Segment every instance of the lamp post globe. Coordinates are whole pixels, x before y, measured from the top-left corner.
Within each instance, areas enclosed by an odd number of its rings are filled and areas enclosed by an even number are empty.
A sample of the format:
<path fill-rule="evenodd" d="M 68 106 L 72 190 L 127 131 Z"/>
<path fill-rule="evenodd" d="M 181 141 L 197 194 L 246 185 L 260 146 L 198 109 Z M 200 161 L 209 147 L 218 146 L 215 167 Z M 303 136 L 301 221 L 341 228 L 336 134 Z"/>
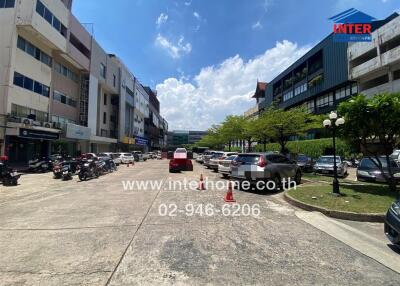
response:
<path fill-rule="evenodd" d="M 332 130 L 333 151 L 334 171 L 333 169 L 334 174 L 333 185 L 332 195 L 336 196 L 340 196 L 339 183 L 337 174 L 337 170 L 336 149 L 336 128 L 344 124 L 345 122 L 344 118 L 342 117 L 338 118 L 337 112 L 333 111 L 329 114 L 329 119 L 325 119 L 323 122 L 323 126 Z"/>
<path fill-rule="evenodd" d="M 337 113 L 333 111 L 329 114 L 329 119 L 333 120 L 337 119 Z"/>
<path fill-rule="evenodd" d="M 330 127 L 332 123 L 331 124 L 331 120 L 327 119 L 323 121 L 323 126 L 326 128 Z"/>
<path fill-rule="evenodd" d="M 335 126 L 340 126 L 344 124 L 345 122 L 344 118 L 340 117 L 342 118 L 338 118 L 335 123 L 337 125 Z"/>

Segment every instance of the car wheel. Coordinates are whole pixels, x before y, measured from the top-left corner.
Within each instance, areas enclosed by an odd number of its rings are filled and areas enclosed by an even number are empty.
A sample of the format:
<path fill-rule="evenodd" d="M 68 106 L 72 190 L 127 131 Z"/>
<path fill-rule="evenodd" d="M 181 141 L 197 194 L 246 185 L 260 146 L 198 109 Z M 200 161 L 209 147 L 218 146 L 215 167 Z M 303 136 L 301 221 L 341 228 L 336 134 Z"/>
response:
<path fill-rule="evenodd" d="M 273 180 L 275 184 L 275 191 L 278 191 L 282 189 L 282 181 L 279 175 L 278 174 L 274 176 Z"/>
<path fill-rule="evenodd" d="M 296 185 L 300 185 L 301 183 L 301 179 L 302 175 L 300 171 L 297 171 L 295 177 L 295 179 Z"/>

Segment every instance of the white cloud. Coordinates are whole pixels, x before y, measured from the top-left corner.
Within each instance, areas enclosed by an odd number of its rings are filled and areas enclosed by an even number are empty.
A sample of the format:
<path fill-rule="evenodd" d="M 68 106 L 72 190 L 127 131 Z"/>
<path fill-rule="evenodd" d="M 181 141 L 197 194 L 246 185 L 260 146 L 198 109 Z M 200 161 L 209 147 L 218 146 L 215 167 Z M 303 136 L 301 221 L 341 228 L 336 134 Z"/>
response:
<path fill-rule="evenodd" d="M 201 20 L 201 17 L 199 13 L 195 11 L 194 13 L 193 11 L 193 15 L 196 19 Z"/>
<path fill-rule="evenodd" d="M 192 2 L 191 0 L 183 3 L 185 4 L 183 5 L 189 6 L 193 3 Z"/>
<path fill-rule="evenodd" d="M 194 78 L 192 82 L 188 81 L 184 78 L 169 78 L 160 83 L 156 87 L 161 103 L 161 111 L 169 123 L 170 129 L 191 129 L 206 130 L 213 124 L 220 123 L 228 114 L 241 114 L 256 103 L 250 98 L 255 89 L 257 79 L 261 81 L 269 81 L 310 49 L 310 46 L 298 47 L 296 43 L 285 40 L 276 43 L 275 47 L 267 50 L 261 55 L 257 56 L 245 62 L 239 55 L 228 58 L 218 65 L 205 67 Z"/>
<path fill-rule="evenodd" d="M 254 30 L 261 29 L 263 28 L 262 23 L 261 25 L 260 21 L 258 21 L 252 25 L 252 29 Z"/>
<path fill-rule="evenodd" d="M 168 15 L 164 13 L 161 13 L 157 19 L 156 22 L 156 24 L 158 28 L 168 20 Z"/>
<path fill-rule="evenodd" d="M 273 5 L 273 0 L 264 0 L 263 7 L 265 12 L 267 12 L 269 8 L 269 7 Z"/>
<path fill-rule="evenodd" d="M 179 58 L 183 55 L 188 54 L 191 52 L 192 48 L 191 44 L 188 42 L 184 43 L 184 38 L 185 37 L 181 36 L 176 44 L 173 43 L 169 40 L 160 34 L 158 34 L 155 41 L 155 44 L 160 47 L 166 50 L 171 57 L 175 59 Z"/>

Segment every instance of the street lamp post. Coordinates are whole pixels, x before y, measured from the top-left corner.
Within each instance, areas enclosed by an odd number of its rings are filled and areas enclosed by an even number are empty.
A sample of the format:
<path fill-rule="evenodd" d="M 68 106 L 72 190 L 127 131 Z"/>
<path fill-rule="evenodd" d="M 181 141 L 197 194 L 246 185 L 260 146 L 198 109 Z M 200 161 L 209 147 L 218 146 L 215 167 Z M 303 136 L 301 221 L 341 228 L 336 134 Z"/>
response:
<path fill-rule="evenodd" d="M 332 111 L 329 115 L 329 119 L 324 120 L 322 125 L 326 128 L 331 128 L 332 130 L 333 149 L 334 163 L 334 175 L 333 186 L 333 190 L 332 194 L 336 196 L 340 196 L 339 183 L 337 173 L 336 152 L 336 128 L 344 124 L 345 122 L 344 118 L 340 117 L 339 119 L 336 112 Z"/>

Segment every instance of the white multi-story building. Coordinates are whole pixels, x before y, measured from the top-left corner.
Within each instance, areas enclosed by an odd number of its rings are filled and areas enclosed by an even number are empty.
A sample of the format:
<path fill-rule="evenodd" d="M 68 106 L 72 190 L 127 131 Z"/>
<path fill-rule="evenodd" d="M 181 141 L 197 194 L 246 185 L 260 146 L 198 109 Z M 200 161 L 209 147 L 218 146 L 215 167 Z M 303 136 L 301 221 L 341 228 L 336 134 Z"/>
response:
<path fill-rule="evenodd" d="M 46 156 L 52 153 L 67 153 L 74 156 L 80 153 L 114 151 L 125 148 L 126 143 L 146 152 L 148 143 L 145 133 L 145 118 L 149 118 L 149 95 L 120 59 L 112 54 L 108 54 L 71 13 L 72 0 L 0 0 L 0 155 L 8 155 L 11 162 L 25 163 L 35 155 Z M 158 128 L 158 114 L 153 119 Z"/>
<path fill-rule="evenodd" d="M 380 27 L 376 29 L 372 32 L 372 42 L 358 42 L 349 44 L 348 50 L 349 68 L 349 74 L 350 80 L 356 80 L 359 88 L 359 92 L 367 96 L 371 96 L 378 93 L 387 92 L 396 92 L 400 91 L 400 16 L 396 13 L 379 23 Z"/>

